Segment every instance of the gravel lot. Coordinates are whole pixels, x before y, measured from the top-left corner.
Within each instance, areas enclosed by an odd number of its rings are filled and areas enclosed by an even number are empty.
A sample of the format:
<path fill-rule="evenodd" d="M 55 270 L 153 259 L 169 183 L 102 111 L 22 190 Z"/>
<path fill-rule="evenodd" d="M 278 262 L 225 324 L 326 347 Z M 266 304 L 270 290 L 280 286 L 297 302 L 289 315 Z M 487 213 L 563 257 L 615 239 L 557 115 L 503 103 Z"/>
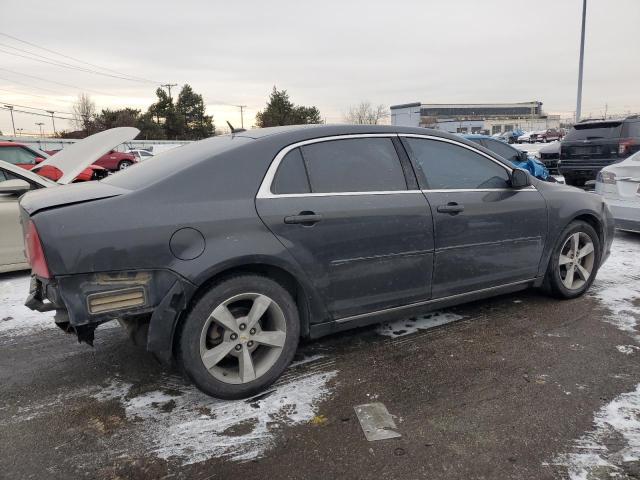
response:
<path fill-rule="evenodd" d="M 50 315 L 36 314 L 21 306 L 29 286 L 26 273 L 0 275 L 0 478 L 233 478 L 402 478 L 515 478 L 636 479 L 640 477 L 640 339 L 636 329 L 640 314 L 640 235 L 619 233 L 612 254 L 587 297 L 570 301 L 555 301 L 534 290 L 478 302 L 436 314 L 341 334 L 302 345 L 295 363 L 267 395 L 244 401 L 220 401 L 208 398 L 183 381 L 176 371 L 159 366 L 147 353 L 129 344 L 118 325 L 105 325 L 97 331 L 94 349 L 55 328 Z M 365 439 L 352 407 L 374 401 L 385 403 L 403 437 L 370 443 Z"/>

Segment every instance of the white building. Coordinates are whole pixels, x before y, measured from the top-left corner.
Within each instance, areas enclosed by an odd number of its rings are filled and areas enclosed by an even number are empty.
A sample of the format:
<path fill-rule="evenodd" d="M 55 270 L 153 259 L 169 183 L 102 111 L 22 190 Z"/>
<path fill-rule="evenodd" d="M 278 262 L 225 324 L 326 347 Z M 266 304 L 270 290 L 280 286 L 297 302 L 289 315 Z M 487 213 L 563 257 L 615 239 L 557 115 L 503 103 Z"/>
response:
<path fill-rule="evenodd" d="M 422 127 L 438 129 L 453 133 L 476 133 L 493 134 L 515 130 L 533 131 L 560 127 L 560 116 L 545 114 L 542 109 L 542 102 L 534 101 L 532 102 L 481 104 L 423 104 L 419 102 L 391 106 L 391 124 L 401 126 Z"/>

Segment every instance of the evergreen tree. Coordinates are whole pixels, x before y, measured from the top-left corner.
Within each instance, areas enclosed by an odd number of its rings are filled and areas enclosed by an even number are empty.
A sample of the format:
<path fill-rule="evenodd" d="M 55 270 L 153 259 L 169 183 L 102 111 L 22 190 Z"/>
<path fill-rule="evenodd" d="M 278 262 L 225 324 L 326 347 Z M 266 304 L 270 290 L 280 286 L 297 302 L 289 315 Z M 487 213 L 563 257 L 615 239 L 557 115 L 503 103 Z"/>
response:
<path fill-rule="evenodd" d="M 313 124 L 322 123 L 320 112 L 317 107 L 296 106 L 290 100 L 286 90 L 278 91 L 275 85 L 264 110 L 256 114 L 256 125 L 263 128 L 265 127 L 302 124 Z"/>

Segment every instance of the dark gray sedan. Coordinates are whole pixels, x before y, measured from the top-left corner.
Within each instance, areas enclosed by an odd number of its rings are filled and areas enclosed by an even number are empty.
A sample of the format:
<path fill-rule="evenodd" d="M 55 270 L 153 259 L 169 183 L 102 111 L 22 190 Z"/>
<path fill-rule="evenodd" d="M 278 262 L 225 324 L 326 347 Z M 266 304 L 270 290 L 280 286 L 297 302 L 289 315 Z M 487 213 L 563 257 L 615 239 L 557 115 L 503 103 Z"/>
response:
<path fill-rule="evenodd" d="M 21 212 L 33 280 L 27 305 L 39 311 L 55 309 L 58 326 L 91 344 L 97 325 L 118 318 L 134 339 L 163 361 L 175 361 L 201 390 L 224 399 L 253 395 L 274 381 L 292 360 L 300 337 L 316 338 L 333 332 L 537 286 L 560 298 L 574 298 L 587 291 L 609 251 L 613 234 L 612 217 L 601 197 L 570 187 L 539 181 L 483 147 L 455 136 L 425 129 L 378 126 L 311 126 L 268 128 L 215 137 L 170 151 L 101 181 L 31 192 L 21 199 Z"/>

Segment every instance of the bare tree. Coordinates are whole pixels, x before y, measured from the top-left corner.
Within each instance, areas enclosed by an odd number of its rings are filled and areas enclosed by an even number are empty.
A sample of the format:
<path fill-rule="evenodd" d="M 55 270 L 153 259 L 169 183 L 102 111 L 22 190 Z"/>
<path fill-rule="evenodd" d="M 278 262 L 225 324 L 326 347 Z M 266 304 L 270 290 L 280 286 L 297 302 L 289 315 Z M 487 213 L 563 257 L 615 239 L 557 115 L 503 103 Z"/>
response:
<path fill-rule="evenodd" d="M 381 120 L 389 115 L 387 107 L 385 105 L 381 104 L 374 106 L 368 101 L 364 101 L 356 105 L 351 107 L 345 117 L 346 122 L 353 124 L 363 124 L 374 125 L 378 124 Z"/>
<path fill-rule="evenodd" d="M 92 128 L 93 122 L 96 115 L 96 108 L 95 104 L 88 94 L 80 93 L 77 100 L 73 105 L 74 119 L 75 127 L 80 130 L 84 130 L 88 136 Z"/>

